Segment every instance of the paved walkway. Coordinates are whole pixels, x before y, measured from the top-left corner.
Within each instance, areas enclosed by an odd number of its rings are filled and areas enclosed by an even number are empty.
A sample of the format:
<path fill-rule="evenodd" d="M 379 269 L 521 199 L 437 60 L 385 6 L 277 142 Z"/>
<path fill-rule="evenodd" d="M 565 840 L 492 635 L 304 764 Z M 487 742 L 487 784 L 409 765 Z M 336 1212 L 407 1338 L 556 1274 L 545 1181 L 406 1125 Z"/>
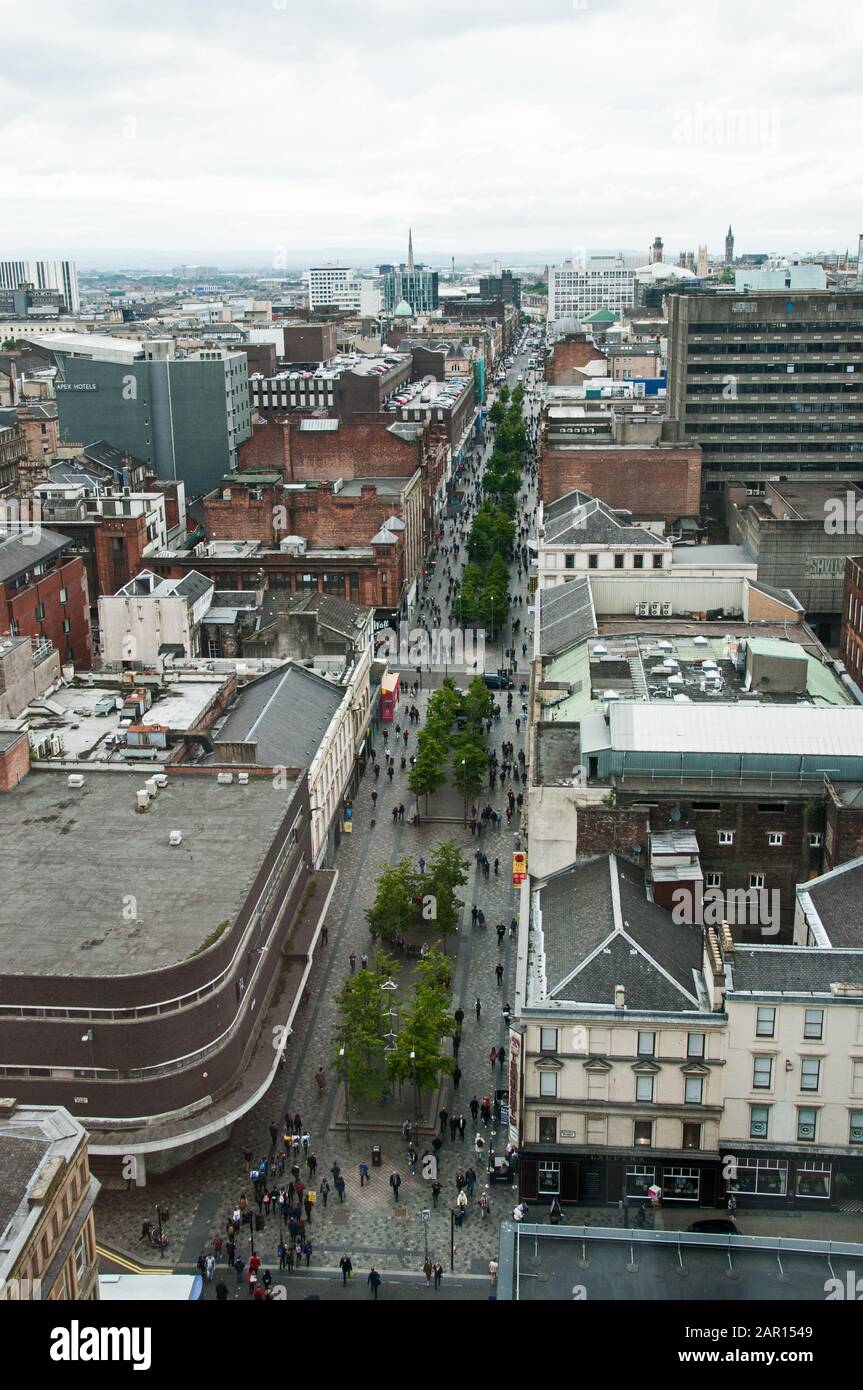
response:
<path fill-rule="evenodd" d="M 167 1261 L 170 1266 L 193 1265 L 201 1248 L 210 1245 L 243 1192 L 252 1200 L 242 1149 L 248 1141 L 257 1156 L 270 1151 L 269 1125 L 298 1110 L 318 1161 L 317 1182 L 337 1160 L 348 1182 L 344 1205 L 331 1195 L 326 1210 L 319 1201 L 307 1232 L 314 1245 L 312 1270 L 335 1269 L 342 1252 L 348 1251 L 360 1275 L 373 1260 L 381 1270 L 413 1275 L 422 1267 L 427 1233 L 430 1254 L 450 1270 L 451 1208 L 457 1194 L 455 1175 L 472 1162 L 480 1179 L 485 1178 L 485 1162 L 476 1159 L 469 1101 L 506 1084 L 502 1073 L 489 1065 L 490 1046 L 508 1045 L 502 1010 L 510 989 L 514 942 L 508 930 L 499 949 L 494 926 L 499 921 L 508 925 L 516 909 L 510 860 L 517 826 L 484 833 L 481 846 L 491 859 L 500 858 L 500 873 L 484 880 L 473 859 L 478 842 L 459 821 L 424 821 L 418 829 L 391 821 L 391 805 L 413 800 L 397 758 L 392 787 L 383 773 L 376 783 L 369 768 L 354 799 L 354 834 L 343 838 L 336 858 L 339 880 L 328 918 L 329 946 L 321 949 L 311 977 L 312 1000 L 298 1015 L 282 1071 L 268 1096 L 236 1130 L 229 1145 L 194 1160 L 156 1185 L 130 1191 L 103 1189 L 96 1208 L 99 1241 L 153 1265 L 159 1256 L 137 1242 L 143 1219 L 153 1220 L 156 1201 L 169 1210 Z M 321 1096 L 312 1078 L 320 1065 L 329 1068 L 330 1044 L 337 1018 L 333 997 L 349 972 L 348 954 L 374 951 L 363 912 L 373 903 L 379 870 L 406 854 L 427 859 L 436 843 L 454 837 L 471 860 L 471 880 L 462 892 L 466 904 L 454 980 L 454 998 L 466 1011 L 459 1062 L 463 1075 L 458 1093 L 449 1080 L 440 1093 L 448 1112 L 463 1111 L 467 1119 L 465 1140 L 452 1142 L 447 1128 L 440 1164 L 441 1198 L 435 1210 L 428 1182 L 410 1175 L 400 1125 L 414 1114 L 412 1093 L 392 1103 L 378 1131 L 353 1133 L 350 1146 L 342 1128 L 343 1089 L 333 1071 Z M 515 1191 L 501 1184 L 491 1188 L 492 1213 L 484 1218 L 475 1202 L 484 1188 L 480 1180 L 462 1230 L 454 1232 L 454 1266 L 457 1276 L 477 1276 L 479 1296 L 485 1297 L 488 1260 L 498 1249 L 498 1223 L 511 1215 Z M 506 692 L 496 693 L 503 711 L 488 740 L 499 748 L 504 738 L 524 748 L 524 728 L 515 731 L 521 703 L 516 690 L 511 717 L 506 712 Z M 266 1264 L 276 1270 L 279 1219 L 271 1217 L 254 1241 Z M 361 1189 L 357 1165 L 362 1158 L 370 1163 L 372 1143 L 382 1145 L 382 1165 Z M 525 626 L 527 577 L 514 575 L 512 589 L 526 601 L 516 611 Z M 394 1203 L 387 1179 L 395 1166 L 403 1178 L 399 1203 Z M 471 928 L 470 909 L 475 902 L 486 915 L 486 929 Z M 445 593 L 445 570 L 440 564 L 431 586 L 441 602 Z M 506 794 L 499 787 L 481 798 L 504 811 Z M 484 1129 L 485 1141 L 502 1149 L 508 1136 Z M 427 675 L 416 703 L 424 716 L 430 690 Z M 502 987 L 497 986 L 495 968 L 499 959 L 505 968 Z M 375 825 L 371 797 L 373 787 L 380 795 Z M 473 1008 L 477 995 L 483 1003 L 479 1023 Z M 395 1008 L 406 991 L 403 982 L 395 995 Z M 415 746 L 416 730 L 412 729 L 408 747 Z M 420 1213 L 430 1212 L 426 1230 Z M 243 1235 L 246 1259 L 250 1237 Z"/>

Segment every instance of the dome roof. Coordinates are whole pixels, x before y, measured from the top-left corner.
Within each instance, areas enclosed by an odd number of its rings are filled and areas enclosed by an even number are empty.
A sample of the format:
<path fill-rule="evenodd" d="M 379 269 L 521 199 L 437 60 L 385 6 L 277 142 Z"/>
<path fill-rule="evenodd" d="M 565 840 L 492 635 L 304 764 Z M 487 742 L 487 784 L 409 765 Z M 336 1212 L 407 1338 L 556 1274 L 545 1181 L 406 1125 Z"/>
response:
<path fill-rule="evenodd" d="M 696 279 L 692 271 L 682 267 L 662 262 L 657 262 L 637 268 L 635 272 L 636 279 L 642 282 L 667 280 L 676 278 L 681 280 Z"/>
<path fill-rule="evenodd" d="M 399 317 L 413 317 L 413 310 L 409 303 L 403 299 L 397 306 L 394 311 L 394 316 Z"/>

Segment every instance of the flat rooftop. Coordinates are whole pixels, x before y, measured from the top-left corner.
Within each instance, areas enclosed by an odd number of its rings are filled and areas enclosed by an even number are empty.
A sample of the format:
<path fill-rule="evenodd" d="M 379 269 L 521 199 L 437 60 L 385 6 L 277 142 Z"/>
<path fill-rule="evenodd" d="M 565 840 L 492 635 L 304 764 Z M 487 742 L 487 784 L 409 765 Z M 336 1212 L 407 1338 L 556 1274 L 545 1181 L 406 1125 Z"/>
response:
<path fill-rule="evenodd" d="M 232 921 L 241 908 L 288 808 L 291 793 L 275 793 L 270 781 L 220 785 L 214 775 L 172 776 L 145 813 L 136 812 L 136 794 L 145 776 L 95 772 L 86 776 L 83 788 L 68 788 L 66 774 L 35 769 L 0 803 L 0 874 L 5 890 L 0 899 L 0 958 L 7 973 L 49 976 L 137 974 L 170 966 L 187 958 L 225 920 Z M 137 918 L 127 921 L 122 912 L 131 895 L 136 900 Z M 182 830 L 182 844 L 170 846 L 170 831 Z"/>
<path fill-rule="evenodd" d="M 65 759 L 124 763 L 123 753 L 108 742 L 108 738 L 127 727 L 120 724 L 120 711 L 116 710 L 105 716 L 94 714 L 96 706 L 104 697 L 124 694 L 116 684 L 106 684 L 78 688 L 61 686 L 45 699 L 36 701 L 23 717 L 33 734 L 57 733 L 62 735 Z M 137 723 L 163 725 L 174 731 L 183 732 L 193 729 L 222 689 L 225 677 L 210 679 L 179 680 L 166 687 Z"/>

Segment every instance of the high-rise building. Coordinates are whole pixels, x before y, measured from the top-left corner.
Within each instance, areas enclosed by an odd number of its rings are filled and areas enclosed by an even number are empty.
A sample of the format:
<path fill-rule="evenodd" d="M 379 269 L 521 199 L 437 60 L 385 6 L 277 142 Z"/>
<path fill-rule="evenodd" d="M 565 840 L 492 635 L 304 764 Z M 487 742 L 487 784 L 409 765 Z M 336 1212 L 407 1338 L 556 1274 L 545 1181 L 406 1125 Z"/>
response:
<path fill-rule="evenodd" d="M 211 489 L 237 465 L 237 448 L 251 433 L 247 359 L 245 353 L 213 347 L 176 359 L 173 339 L 134 340 L 95 334 L 55 333 L 43 339 L 35 335 L 32 340 L 53 352 L 59 371 L 55 385 L 62 441 L 85 445 L 102 440 L 143 460 L 158 479 L 181 479 L 192 498 Z"/>
<path fill-rule="evenodd" d="M 627 258 L 620 256 L 590 256 L 584 262 L 568 261 L 549 269 L 548 321 L 570 318 L 579 319 L 604 307 L 619 316 L 622 309 L 633 304 L 635 293 L 635 268 L 627 264 Z"/>
<path fill-rule="evenodd" d="M 342 312 L 372 317 L 380 312 L 381 302 L 380 289 L 376 280 L 359 278 L 351 268 L 340 266 L 329 265 L 320 267 L 313 267 L 308 271 L 309 306 L 312 311 L 334 308 Z"/>
<path fill-rule="evenodd" d="M 0 260 L 0 289 L 17 290 L 23 285 L 31 285 L 38 290 L 54 290 L 60 293 L 67 314 L 77 314 L 80 306 L 76 262 L 67 260 Z"/>
<path fill-rule="evenodd" d="M 810 480 L 863 481 L 863 293 L 828 290 L 784 291 L 670 294 L 669 299 L 668 414 L 680 421 L 683 439 L 697 440 L 702 449 L 702 481 L 705 492 L 721 491 L 727 480 L 735 479 L 763 491 L 764 482 L 799 476 Z"/>
<path fill-rule="evenodd" d="M 497 299 L 520 308 L 522 299 L 522 280 L 510 270 L 504 270 L 498 275 L 479 278 L 479 294 L 481 298 L 490 299 Z"/>
<path fill-rule="evenodd" d="M 729 225 L 725 240 L 725 263 L 730 266 L 734 260 L 734 237 L 731 225 Z"/>
<path fill-rule="evenodd" d="M 414 316 L 432 312 L 439 306 L 438 281 L 438 272 L 433 272 L 415 264 L 411 228 L 409 233 L 407 263 L 392 269 L 383 277 L 383 303 L 384 311 L 391 314 L 403 303 L 409 305 Z"/>

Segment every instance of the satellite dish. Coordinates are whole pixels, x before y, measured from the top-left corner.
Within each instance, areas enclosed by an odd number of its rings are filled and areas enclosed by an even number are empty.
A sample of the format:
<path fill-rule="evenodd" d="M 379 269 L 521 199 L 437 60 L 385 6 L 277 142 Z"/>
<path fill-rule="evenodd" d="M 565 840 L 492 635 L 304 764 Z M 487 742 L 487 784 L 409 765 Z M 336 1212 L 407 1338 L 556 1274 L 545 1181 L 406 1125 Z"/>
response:
<path fill-rule="evenodd" d="M 676 806 L 671 808 L 670 815 L 671 822 L 678 823 L 681 819 L 681 811 L 679 807 Z"/>

